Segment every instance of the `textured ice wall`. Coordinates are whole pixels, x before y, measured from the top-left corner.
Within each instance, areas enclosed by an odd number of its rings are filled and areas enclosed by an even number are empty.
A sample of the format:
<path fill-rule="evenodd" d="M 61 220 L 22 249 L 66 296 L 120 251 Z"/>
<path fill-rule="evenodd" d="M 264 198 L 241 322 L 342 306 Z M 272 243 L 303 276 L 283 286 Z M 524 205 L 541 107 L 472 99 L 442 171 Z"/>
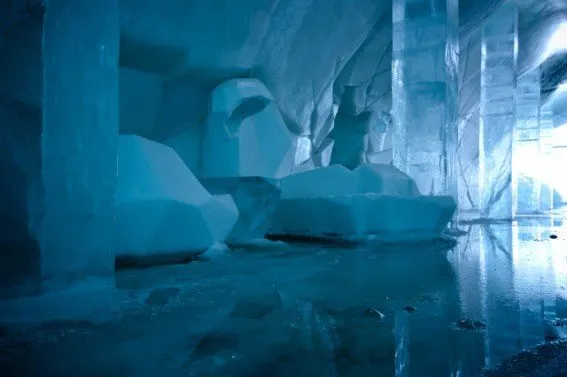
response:
<path fill-rule="evenodd" d="M 540 94 L 541 89 L 540 78 L 540 69 L 538 68 L 518 78 L 518 82 L 516 100 L 516 129 L 514 134 L 512 164 L 512 171 L 514 176 L 511 182 L 516 182 L 517 186 L 517 210 L 518 214 L 529 214 L 540 210 L 540 202 L 541 180 L 539 175 L 535 175 L 527 169 L 526 158 L 533 159 L 539 163 L 540 141 L 540 126 L 539 122 Z"/>
<path fill-rule="evenodd" d="M 206 102 L 196 98 L 226 80 L 235 77 L 257 77 L 267 85 L 288 123 L 289 128 L 297 134 L 311 134 L 312 117 L 319 115 L 319 123 L 325 122 L 334 82 L 350 63 L 352 74 L 345 75 L 344 83 L 368 87 L 377 64 L 373 61 L 363 62 L 361 46 L 383 31 L 382 25 L 388 25 L 390 3 L 364 0 L 355 3 L 336 0 L 278 1 L 274 0 L 265 1 L 255 0 L 237 4 L 228 0 L 212 2 L 203 0 L 189 2 L 176 0 L 165 6 L 151 0 L 137 1 L 122 1 L 122 46 L 129 52 L 126 64 L 132 68 L 152 71 L 165 77 L 166 86 L 183 86 L 187 97 L 186 103 L 194 109 L 190 117 L 196 119 L 206 114 Z M 386 71 L 378 76 L 386 82 L 379 90 L 388 90 L 389 75 Z M 388 46 L 389 34 L 385 32 L 385 42 L 377 43 L 383 49 Z M 368 73 L 357 78 L 353 75 L 362 69 Z M 162 51 L 161 58 L 156 56 L 155 51 Z M 354 60 L 361 61 L 356 68 Z M 163 125 L 170 128 L 176 125 Z M 185 111 L 180 107 L 177 111 Z"/>
<path fill-rule="evenodd" d="M 548 105 L 543 105 L 540 110 L 539 128 L 540 134 L 539 148 L 540 150 L 539 156 L 541 163 L 547 166 L 552 166 L 553 149 L 554 143 L 553 137 L 554 121 L 554 113 L 552 108 Z M 554 199 L 554 189 L 549 176 L 545 176 L 544 178 L 547 184 L 541 187 L 540 196 L 540 209 L 545 211 L 553 209 Z"/>
<path fill-rule="evenodd" d="M 393 37 L 392 86 L 393 104 L 392 108 L 395 124 L 394 143 L 394 164 L 415 179 L 421 192 L 425 193 L 450 195 L 457 199 L 457 172 L 456 168 L 457 146 L 457 115 L 458 109 L 457 94 L 458 78 L 457 74 L 459 41 L 458 36 L 458 0 L 421 1 L 395 0 L 393 5 L 394 29 Z"/>
<path fill-rule="evenodd" d="M 512 180 L 512 161 L 514 128 L 516 120 L 516 107 L 515 103 L 518 71 L 517 65 L 518 43 L 518 9 L 515 2 L 510 2 L 499 8 L 482 26 L 481 81 L 479 148 L 479 178 L 480 208 L 481 216 L 485 217 L 505 219 L 514 217 L 516 212 L 516 189 L 515 184 Z"/>
<path fill-rule="evenodd" d="M 290 130 L 301 136 L 302 150 L 317 156 L 321 143 L 333 128 L 337 126 L 335 146 L 345 160 L 357 163 L 365 161 L 389 162 L 388 152 L 382 152 L 391 148 L 391 123 L 387 120 L 390 114 L 391 92 L 392 18 L 390 1 L 362 1 L 355 3 L 333 0 L 250 1 L 236 4 L 228 0 L 211 3 L 204 0 L 188 2 L 177 0 L 161 5 L 149 0 L 140 1 L 124 0 L 121 4 L 122 13 L 121 64 L 130 68 L 160 75 L 164 80 L 164 94 L 159 115 L 151 138 L 171 145 L 186 144 L 187 149 L 182 156 L 196 174 L 200 156 L 198 140 L 204 129 L 208 106 L 208 96 L 214 88 L 226 80 L 239 77 L 256 77 L 262 80 L 273 94 Z M 459 106 L 461 137 L 459 141 L 460 201 L 464 208 L 478 208 L 478 137 L 471 137 L 479 128 L 478 120 L 480 57 L 480 26 L 487 15 L 495 11 L 505 0 L 464 0 L 459 4 L 460 68 L 461 99 Z M 521 51 L 519 66 L 521 72 L 532 66 L 542 48 L 541 40 L 551 30 L 547 23 L 554 22 L 566 7 L 556 1 L 522 0 L 519 2 Z M 370 126 L 360 127 L 359 116 L 368 112 L 374 120 Z M 348 110 L 351 114 L 335 123 L 331 108 L 344 112 Z M 305 154 L 296 157 L 296 163 L 302 163 Z M 351 91 L 354 96 L 344 96 L 345 91 Z"/>
<path fill-rule="evenodd" d="M 50 0 L 45 16 L 44 25 L 43 54 L 44 58 L 43 83 L 42 179 L 45 188 L 44 213 L 40 235 L 41 255 L 40 262 L 42 279 L 72 280 L 87 275 L 112 276 L 114 269 L 114 251 L 113 224 L 115 213 L 114 202 L 117 156 L 117 142 L 119 122 L 118 105 L 118 73 L 119 21 L 117 0 L 89 0 L 78 2 L 74 0 Z"/>

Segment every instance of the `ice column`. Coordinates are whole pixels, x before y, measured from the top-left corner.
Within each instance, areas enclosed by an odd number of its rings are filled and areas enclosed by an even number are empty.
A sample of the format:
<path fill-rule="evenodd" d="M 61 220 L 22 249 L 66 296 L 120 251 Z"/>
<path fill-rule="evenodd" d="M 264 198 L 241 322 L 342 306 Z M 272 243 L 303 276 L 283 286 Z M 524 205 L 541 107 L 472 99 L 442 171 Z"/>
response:
<path fill-rule="evenodd" d="M 540 135 L 539 146 L 539 164 L 542 168 L 543 182 L 540 193 L 540 211 L 548 211 L 553 210 L 553 198 L 554 194 L 553 177 L 549 176 L 550 169 L 545 167 L 553 166 L 553 151 L 554 143 L 553 139 L 554 121 L 554 113 L 552 107 L 549 103 L 541 107 L 539 117 L 539 131 Z"/>
<path fill-rule="evenodd" d="M 441 194 L 450 195 L 457 199 L 457 184 L 458 178 L 456 166 L 457 154 L 458 68 L 458 0 L 393 0 L 393 47 L 392 80 L 393 113 L 395 126 L 393 140 L 393 160 L 395 165 L 415 179 L 423 194 Z"/>
<path fill-rule="evenodd" d="M 119 33 L 118 0 L 49 0 L 45 15 L 43 49 L 44 60 L 43 83 L 42 177 L 45 190 L 44 216 L 40 237 L 41 256 L 40 261 L 41 277 L 49 289 L 90 276 L 108 277 L 113 275 L 114 267 L 113 233 L 115 180 L 116 180 L 118 120 L 118 69 Z"/>
<path fill-rule="evenodd" d="M 513 144 L 512 163 L 512 182 L 517 182 L 517 214 L 529 214 L 540 211 L 540 200 L 541 178 L 534 169 L 529 167 L 537 166 L 538 160 L 540 138 L 539 117 L 540 91 L 540 72 L 539 68 L 518 77 L 516 97 L 516 127 Z"/>
<path fill-rule="evenodd" d="M 479 176 L 480 210 L 481 218 L 507 219 L 515 216 L 516 194 L 516 188 L 512 178 L 513 137 L 515 122 L 515 95 L 517 82 L 518 24 L 518 14 L 516 1 L 509 1 L 501 6 L 485 23 L 482 28 L 481 80 L 479 151 Z"/>

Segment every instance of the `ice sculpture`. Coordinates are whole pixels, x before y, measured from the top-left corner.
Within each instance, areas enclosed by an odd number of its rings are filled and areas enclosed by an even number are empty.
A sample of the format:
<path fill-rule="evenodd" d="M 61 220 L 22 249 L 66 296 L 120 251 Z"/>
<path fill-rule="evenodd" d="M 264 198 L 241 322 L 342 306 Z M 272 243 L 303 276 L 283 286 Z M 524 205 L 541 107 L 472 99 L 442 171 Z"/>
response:
<path fill-rule="evenodd" d="M 342 96 L 340 105 L 335 120 L 335 125 L 331 135 L 335 142 L 331 158 L 331 164 L 340 164 L 351 169 L 355 169 L 360 164 L 366 162 L 366 151 L 371 127 L 377 121 L 375 112 L 371 111 L 358 111 L 356 104 L 356 88 L 352 87 L 346 87 Z"/>
<path fill-rule="evenodd" d="M 375 165 L 363 164 L 353 171 L 338 164 L 297 174 L 282 179 L 282 195 L 276 209 L 269 233 L 273 235 L 324 238 L 348 238 L 356 240 L 365 239 L 367 235 L 373 235 L 375 239 L 392 242 L 428 239 L 438 237 L 450 220 L 456 208 L 454 200 L 447 196 L 421 196 L 414 181 L 406 175 L 390 165 Z"/>
<path fill-rule="evenodd" d="M 230 195 L 212 196 L 201 184 L 172 148 L 134 135 L 121 135 L 119 139 L 118 182 L 116 189 L 116 222 L 117 256 L 125 258 L 138 258 L 181 255 L 196 255 L 218 242 L 222 243 L 232 230 L 238 219 L 238 210 Z"/>
<path fill-rule="evenodd" d="M 518 29 L 518 12 L 516 2 L 512 1 L 504 4 L 486 20 L 482 28 L 481 83 L 479 150 L 479 177 L 480 211 L 481 217 L 501 219 L 514 218 L 516 211 L 516 188 L 512 179 L 512 170 L 513 137 L 515 122 L 515 96 L 517 81 Z"/>
<path fill-rule="evenodd" d="M 459 48 L 458 31 L 458 0 L 393 0 L 393 9 L 392 109 L 395 127 L 393 138 L 393 161 L 395 166 L 416 180 L 419 190 L 424 193 L 457 197 L 458 176 L 456 167 L 457 135 L 458 52 Z"/>
<path fill-rule="evenodd" d="M 79 2 L 72 0 L 51 0 L 45 14 L 43 42 L 43 94 L 42 177 L 45 190 L 44 205 L 44 214 L 40 237 L 41 257 L 40 263 L 42 276 L 45 280 L 72 279 L 89 275 L 112 276 L 114 269 L 114 251 L 112 225 L 115 213 L 114 196 L 116 181 L 117 142 L 119 122 L 118 79 L 119 25 L 118 0 L 88 0 Z"/>
<path fill-rule="evenodd" d="M 261 82 L 255 79 L 234 79 L 226 82 L 217 87 L 211 95 L 211 100 L 209 120 L 205 133 L 203 145 L 203 177 L 225 177 L 258 176 L 270 178 L 280 178 L 289 174 L 293 163 L 295 147 L 295 140 L 288 130 L 271 94 Z"/>
<path fill-rule="evenodd" d="M 539 165 L 538 159 L 540 138 L 539 118 L 540 96 L 540 70 L 536 69 L 518 78 L 516 101 L 516 129 L 514 135 L 512 161 L 512 182 L 517 184 L 517 204 L 516 206 L 518 214 L 528 214 L 536 212 L 540 210 L 540 198 L 541 182 L 540 177 L 526 169 L 526 158 L 535 159 Z"/>
<path fill-rule="evenodd" d="M 553 139 L 554 125 L 554 113 L 552 107 L 547 104 L 541 107 L 539 117 L 539 158 L 541 166 L 552 166 L 553 158 L 553 151 L 554 143 Z M 545 184 L 541 186 L 540 197 L 540 209 L 544 211 L 554 210 L 554 189 L 551 177 L 544 175 Z"/>
<path fill-rule="evenodd" d="M 201 179 L 201 183 L 212 195 L 219 195 L 230 194 L 232 197 L 238 209 L 239 213 L 238 221 L 225 241 L 230 244 L 241 244 L 246 243 L 255 239 L 264 238 L 281 193 L 279 180 L 257 177 L 236 177 L 234 178 L 209 178 Z"/>

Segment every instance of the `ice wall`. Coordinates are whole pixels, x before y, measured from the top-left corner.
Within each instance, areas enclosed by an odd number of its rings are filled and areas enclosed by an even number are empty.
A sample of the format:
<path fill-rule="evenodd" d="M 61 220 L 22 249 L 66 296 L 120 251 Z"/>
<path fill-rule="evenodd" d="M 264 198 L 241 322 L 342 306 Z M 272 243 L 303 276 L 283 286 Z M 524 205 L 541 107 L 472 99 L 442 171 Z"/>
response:
<path fill-rule="evenodd" d="M 460 43 L 459 76 L 459 104 L 458 125 L 459 129 L 458 152 L 457 162 L 459 171 L 459 210 L 477 213 L 479 204 L 478 191 L 479 145 L 479 112 L 480 88 L 481 31 L 479 30 L 461 38 Z"/>
<path fill-rule="evenodd" d="M 512 169 L 513 138 L 515 122 L 515 98 L 517 82 L 518 24 L 518 10 L 515 1 L 504 4 L 482 25 L 481 84 L 479 149 L 479 173 L 480 213 L 482 217 L 505 219 L 515 217 L 516 200 L 515 185 L 512 181 Z"/>
<path fill-rule="evenodd" d="M 457 136 L 457 117 L 458 105 L 457 101 L 458 37 L 458 0 L 419 1 L 395 0 L 393 6 L 392 110 L 394 118 L 395 128 L 393 145 L 394 149 L 394 164 L 415 179 L 421 192 L 426 193 L 450 195 L 457 198 L 457 172 L 456 168 Z"/>
<path fill-rule="evenodd" d="M 113 247 L 114 195 L 116 176 L 118 122 L 118 63 L 119 29 L 118 0 L 50 0 L 45 14 L 43 48 L 44 63 L 43 70 L 43 124 L 42 147 L 42 177 L 45 190 L 45 209 L 40 236 L 41 257 L 40 262 L 42 280 L 55 283 L 72 280 L 89 275 L 111 276 L 114 269 L 114 252 Z"/>
<path fill-rule="evenodd" d="M 196 0 L 191 2 L 176 0 L 163 4 L 148 0 L 125 0 L 120 2 L 122 11 L 121 64 L 130 68 L 160 75 L 164 80 L 164 91 L 162 105 L 152 140 L 174 142 L 178 134 L 188 140 L 202 132 L 203 121 L 208 115 L 208 98 L 213 89 L 225 81 L 235 78 L 259 78 L 273 95 L 290 131 L 311 141 L 313 156 L 319 152 L 319 147 L 334 126 L 335 104 L 334 91 L 346 86 L 356 87 L 361 96 L 357 101 L 361 111 L 389 111 L 390 83 L 389 57 L 391 34 L 390 2 L 326 0 L 291 1 L 255 0 L 245 2 Z M 194 165 L 198 165 L 193 152 L 179 153 Z M 385 58 L 376 59 L 375 53 L 383 54 Z"/>
<path fill-rule="evenodd" d="M 382 114 L 391 115 L 392 2 L 363 0 L 356 3 L 334 0 L 301 0 L 275 1 L 253 0 L 237 4 L 229 0 L 211 1 L 201 0 L 190 1 L 174 0 L 162 4 L 149 0 L 122 0 L 121 5 L 121 66 L 163 77 L 164 88 L 160 111 L 152 135 L 139 132 L 156 141 L 164 141 L 175 147 L 197 175 L 199 163 L 199 138 L 203 131 L 208 109 L 208 98 L 212 90 L 223 82 L 235 78 L 257 78 L 264 82 L 273 95 L 289 129 L 298 136 L 302 146 L 309 146 L 311 156 L 319 153 L 319 147 L 335 125 L 339 125 L 334 142 L 337 149 L 345 151 L 343 160 L 389 162 L 388 152 L 380 153 L 391 148 L 389 123 L 379 120 Z M 480 65 L 480 36 L 479 29 L 487 15 L 497 10 L 504 0 L 467 1 L 459 3 L 459 37 L 461 42 L 460 61 L 466 74 L 462 75 L 460 82 L 466 89 L 462 92 L 459 115 L 465 135 L 459 140 L 461 207 L 478 208 L 478 134 L 473 143 L 470 138 L 478 128 L 479 85 Z M 519 2 L 522 15 L 519 25 L 525 41 L 519 66 L 523 72 L 534 62 L 546 30 L 546 24 L 565 8 L 556 2 L 523 0 Z M 339 124 L 334 121 L 333 107 L 344 113 L 343 106 L 351 107 L 343 95 L 345 88 L 354 91 L 354 111 Z M 370 114 L 376 121 L 367 132 L 359 132 L 359 114 Z M 306 155 L 302 153 L 296 156 L 296 163 L 302 163 Z M 176 145 L 188 145 L 182 152 Z"/>

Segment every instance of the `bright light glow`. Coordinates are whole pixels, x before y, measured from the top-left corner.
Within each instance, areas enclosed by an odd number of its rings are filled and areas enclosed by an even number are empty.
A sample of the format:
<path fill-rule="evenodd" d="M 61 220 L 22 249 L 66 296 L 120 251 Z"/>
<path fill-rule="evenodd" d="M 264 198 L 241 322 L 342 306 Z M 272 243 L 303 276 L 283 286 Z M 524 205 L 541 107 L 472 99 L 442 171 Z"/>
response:
<path fill-rule="evenodd" d="M 554 148 L 552 154 L 552 163 L 549 169 L 548 176 L 554 186 L 556 191 L 562 196 L 564 201 L 567 197 L 567 177 L 560 172 L 565 172 L 565 163 L 567 160 L 567 123 L 554 129 L 554 144 L 560 148 Z"/>
<path fill-rule="evenodd" d="M 554 128 L 553 135 L 554 145 L 563 147 L 561 148 L 554 147 L 550 160 L 545 161 L 541 155 L 538 159 L 533 157 L 538 155 L 537 150 L 532 147 L 522 146 L 518 148 L 516 157 L 521 175 L 533 178 L 543 184 L 553 187 L 563 198 L 567 198 L 567 176 L 560 173 L 564 171 L 567 158 L 567 123 Z"/>
<path fill-rule="evenodd" d="M 567 50 L 567 22 L 565 21 L 560 23 L 551 36 L 548 42 L 547 48 L 545 54 L 546 58 L 551 56 L 556 53 Z"/>
<path fill-rule="evenodd" d="M 555 93 L 560 94 L 567 93 L 567 82 L 563 82 L 565 83 L 562 83 L 556 87 Z M 567 36 L 566 37 L 567 39 Z"/>

